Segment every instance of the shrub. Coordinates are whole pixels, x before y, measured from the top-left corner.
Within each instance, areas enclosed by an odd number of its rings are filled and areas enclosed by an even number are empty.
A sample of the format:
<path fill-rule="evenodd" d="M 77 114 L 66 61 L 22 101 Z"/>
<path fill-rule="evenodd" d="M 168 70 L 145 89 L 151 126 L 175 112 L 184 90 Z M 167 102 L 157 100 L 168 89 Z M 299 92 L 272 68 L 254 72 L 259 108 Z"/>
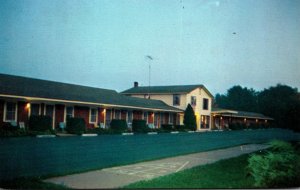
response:
<path fill-rule="evenodd" d="M 196 119 L 194 111 L 190 104 L 189 103 L 184 113 L 184 120 L 183 122 L 186 127 L 191 130 L 194 130 L 195 131 L 197 126 L 196 125 Z"/>
<path fill-rule="evenodd" d="M 247 128 L 245 124 L 237 123 L 230 123 L 228 127 L 230 128 L 228 129 L 235 130 L 239 130 L 246 129 Z"/>
<path fill-rule="evenodd" d="M 149 129 L 148 127 L 145 120 L 133 120 L 132 123 L 132 131 L 134 132 L 138 132 L 145 133 L 150 131 L 150 127 Z"/>
<path fill-rule="evenodd" d="M 40 132 L 51 131 L 52 129 L 52 118 L 49 116 L 30 116 L 29 121 L 29 129 L 33 131 L 42 131 Z"/>
<path fill-rule="evenodd" d="M 99 135 L 106 134 L 116 134 L 116 132 L 109 128 L 89 128 L 91 129 L 87 129 L 86 132 L 87 133 L 95 133 Z"/>
<path fill-rule="evenodd" d="M 188 128 L 183 125 L 175 125 L 174 128 L 175 130 L 180 131 L 186 131 L 190 129 L 186 129 Z"/>
<path fill-rule="evenodd" d="M 248 166 L 250 170 L 250 174 L 254 177 L 255 181 L 255 185 L 258 187 L 278 188 L 279 187 L 292 187 L 297 186 L 296 182 L 300 180 L 299 174 L 300 166 L 299 162 L 300 160 L 293 148 L 290 144 L 280 141 L 274 141 L 271 145 L 270 151 L 267 151 L 266 154 L 259 155 L 257 154 L 252 155 L 248 160 L 249 163 Z"/>
<path fill-rule="evenodd" d="M 77 134 L 79 135 L 84 133 L 86 129 L 86 127 L 85 120 L 82 118 L 67 118 L 67 122 L 66 129 L 67 132 L 73 134 Z"/>
<path fill-rule="evenodd" d="M 128 128 L 126 120 L 113 119 L 110 124 L 110 127 L 113 131 L 118 132 L 123 132 L 127 131 Z"/>
<path fill-rule="evenodd" d="M 4 123 L 4 125 L 2 127 L 3 130 L 10 131 L 15 131 L 21 128 L 18 127 L 20 126 L 14 126 L 10 123 Z"/>
<path fill-rule="evenodd" d="M 167 131 L 172 131 L 173 129 L 173 125 L 169 124 L 163 124 L 162 123 L 161 128 Z"/>

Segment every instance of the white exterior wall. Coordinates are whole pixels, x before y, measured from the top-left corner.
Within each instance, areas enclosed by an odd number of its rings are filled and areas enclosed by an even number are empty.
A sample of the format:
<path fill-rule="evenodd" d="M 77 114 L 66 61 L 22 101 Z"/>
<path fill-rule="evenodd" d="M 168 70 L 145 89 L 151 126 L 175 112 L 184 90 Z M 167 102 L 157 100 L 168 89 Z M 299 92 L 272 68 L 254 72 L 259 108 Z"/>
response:
<path fill-rule="evenodd" d="M 186 94 L 180 94 L 180 105 L 178 106 L 174 106 L 173 103 L 173 94 L 151 94 L 150 97 L 152 99 L 160 100 L 171 106 L 184 110 L 185 110 L 188 104 L 191 104 L 191 96 L 196 96 L 196 106 L 192 106 L 194 109 L 196 117 L 197 129 L 202 131 L 208 129 L 200 129 L 200 123 L 201 115 L 209 116 L 211 117 L 211 113 L 212 99 L 206 91 L 201 88 L 198 88 Z M 207 98 L 209 101 L 208 110 L 203 110 L 203 98 Z M 130 96 L 135 97 L 144 98 L 144 95 L 132 95 Z M 180 124 L 183 124 L 183 114 L 181 114 L 180 117 Z M 210 125 L 209 131 L 211 128 L 211 123 L 212 125 L 211 118 L 210 118 L 210 122 L 209 127 Z"/>
<path fill-rule="evenodd" d="M 192 96 L 196 96 L 196 106 L 191 106 L 195 109 L 194 110 L 196 116 L 197 130 L 208 130 L 206 129 L 200 129 L 200 123 L 201 115 L 210 116 L 211 114 L 212 99 L 208 94 L 206 91 L 201 88 L 197 88 L 186 95 L 186 106 L 189 104 L 191 104 L 191 98 Z M 206 98 L 209 100 L 208 109 L 209 110 L 203 110 L 203 99 Z M 211 129 L 211 118 L 210 120 L 210 124 L 209 125 Z"/>

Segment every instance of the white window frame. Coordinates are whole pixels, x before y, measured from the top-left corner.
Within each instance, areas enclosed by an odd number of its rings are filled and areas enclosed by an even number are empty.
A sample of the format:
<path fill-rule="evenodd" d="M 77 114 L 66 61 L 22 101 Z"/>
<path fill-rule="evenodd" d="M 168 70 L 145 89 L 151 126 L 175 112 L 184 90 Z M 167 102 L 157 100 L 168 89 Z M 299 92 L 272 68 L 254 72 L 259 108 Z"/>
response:
<path fill-rule="evenodd" d="M 72 107 L 73 108 L 72 113 L 72 117 L 74 117 L 74 110 L 75 110 L 74 106 L 69 106 L 65 105 L 64 114 L 64 122 L 66 122 L 67 118 L 67 107 Z"/>
<path fill-rule="evenodd" d="M 3 121 L 6 122 L 17 122 L 18 109 L 18 105 L 17 102 L 5 102 L 4 104 L 4 108 Z M 15 103 L 15 116 L 14 120 L 6 120 L 7 112 L 7 103 Z"/>
<path fill-rule="evenodd" d="M 89 108 L 89 123 L 94 124 L 98 122 L 98 109 L 97 108 Z M 94 113 L 96 114 L 95 121 L 91 121 L 92 117 L 91 118 L 92 114 L 91 116 L 92 109 L 93 109 L 97 112 Z"/>

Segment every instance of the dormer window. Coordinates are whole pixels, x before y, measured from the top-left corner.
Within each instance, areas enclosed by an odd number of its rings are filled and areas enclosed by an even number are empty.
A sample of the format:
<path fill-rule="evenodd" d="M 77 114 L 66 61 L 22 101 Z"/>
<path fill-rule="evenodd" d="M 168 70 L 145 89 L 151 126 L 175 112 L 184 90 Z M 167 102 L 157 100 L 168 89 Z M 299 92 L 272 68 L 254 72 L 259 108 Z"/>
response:
<path fill-rule="evenodd" d="M 179 106 L 180 104 L 180 95 L 178 94 L 174 94 L 173 97 L 173 105 L 175 106 Z"/>

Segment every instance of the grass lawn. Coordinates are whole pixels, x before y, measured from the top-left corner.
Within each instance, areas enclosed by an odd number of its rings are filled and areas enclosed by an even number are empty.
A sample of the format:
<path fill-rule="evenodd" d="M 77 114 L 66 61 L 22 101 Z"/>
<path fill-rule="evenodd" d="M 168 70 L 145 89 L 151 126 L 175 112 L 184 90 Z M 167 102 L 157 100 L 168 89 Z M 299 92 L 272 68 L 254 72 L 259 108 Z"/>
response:
<path fill-rule="evenodd" d="M 252 176 L 248 175 L 247 167 L 248 163 L 247 160 L 250 155 L 243 155 L 238 157 L 219 161 L 215 163 L 196 167 L 176 173 L 161 177 L 151 180 L 147 181 L 143 181 L 131 184 L 124 188 L 254 188 L 254 180 Z"/>

